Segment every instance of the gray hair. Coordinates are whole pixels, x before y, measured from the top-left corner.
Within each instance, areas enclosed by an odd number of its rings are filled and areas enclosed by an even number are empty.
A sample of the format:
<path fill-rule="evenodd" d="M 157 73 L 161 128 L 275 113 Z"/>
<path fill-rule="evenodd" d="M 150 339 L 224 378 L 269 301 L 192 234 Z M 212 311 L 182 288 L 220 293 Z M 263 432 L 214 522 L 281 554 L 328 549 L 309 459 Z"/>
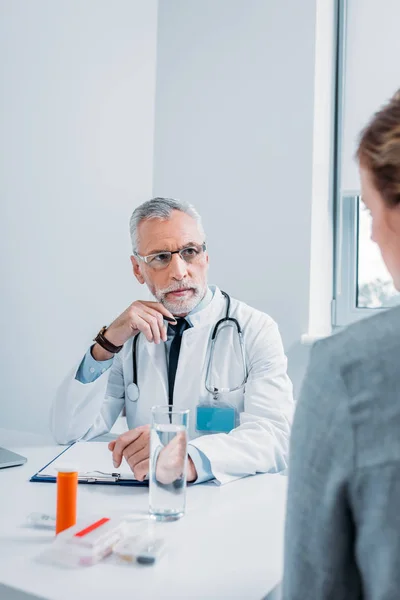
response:
<path fill-rule="evenodd" d="M 172 211 L 177 210 L 182 212 L 192 217 L 197 223 L 200 232 L 203 237 L 203 241 L 205 241 L 205 235 L 201 218 L 194 206 L 186 202 L 169 198 L 157 197 L 145 202 L 135 209 L 130 219 L 130 234 L 132 243 L 133 253 L 137 252 L 138 248 L 138 226 L 142 221 L 152 219 L 168 220 L 171 216 Z"/>

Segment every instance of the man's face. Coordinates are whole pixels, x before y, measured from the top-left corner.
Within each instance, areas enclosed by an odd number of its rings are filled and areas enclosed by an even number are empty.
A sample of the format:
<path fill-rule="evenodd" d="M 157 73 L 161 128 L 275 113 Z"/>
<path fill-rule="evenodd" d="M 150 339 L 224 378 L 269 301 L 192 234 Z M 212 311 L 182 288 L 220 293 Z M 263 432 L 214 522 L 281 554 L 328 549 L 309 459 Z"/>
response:
<path fill-rule="evenodd" d="M 163 268 L 155 268 L 135 256 L 131 257 L 134 273 L 140 283 L 146 283 L 151 292 L 159 302 L 163 304 L 171 313 L 177 316 L 185 316 L 201 301 L 206 293 L 207 289 L 208 254 L 201 252 L 195 260 L 189 263 L 184 261 L 179 254 L 173 254 L 170 263 Z M 138 255 L 145 256 L 161 253 L 167 251 L 176 251 L 193 245 L 200 246 L 204 243 L 196 221 L 190 216 L 180 211 L 174 210 L 168 220 L 152 219 L 142 221 L 138 228 Z"/>

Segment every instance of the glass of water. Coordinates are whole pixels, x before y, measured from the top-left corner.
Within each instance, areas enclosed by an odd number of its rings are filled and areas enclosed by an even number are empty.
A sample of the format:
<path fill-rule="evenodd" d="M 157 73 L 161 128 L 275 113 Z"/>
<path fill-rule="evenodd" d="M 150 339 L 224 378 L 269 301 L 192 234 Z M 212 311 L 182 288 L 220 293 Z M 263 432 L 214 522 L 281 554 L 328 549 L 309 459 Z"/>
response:
<path fill-rule="evenodd" d="M 179 519 L 185 514 L 187 466 L 187 452 L 189 409 L 176 409 L 172 406 L 157 406 L 152 408 L 152 414 L 150 448 L 149 509 L 150 515 L 157 520 L 167 521 Z"/>

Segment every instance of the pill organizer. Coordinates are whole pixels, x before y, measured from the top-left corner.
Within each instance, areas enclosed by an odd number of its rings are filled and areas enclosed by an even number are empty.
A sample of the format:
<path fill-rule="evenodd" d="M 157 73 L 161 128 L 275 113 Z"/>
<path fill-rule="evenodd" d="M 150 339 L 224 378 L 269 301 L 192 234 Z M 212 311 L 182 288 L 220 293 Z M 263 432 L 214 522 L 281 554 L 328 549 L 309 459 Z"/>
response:
<path fill-rule="evenodd" d="M 69 528 L 58 534 L 50 548 L 42 555 L 42 559 L 61 566 L 73 567 L 94 565 L 107 556 L 112 552 L 114 546 L 124 538 L 127 533 L 127 523 L 119 519 L 104 517 L 92 519 Z"/>

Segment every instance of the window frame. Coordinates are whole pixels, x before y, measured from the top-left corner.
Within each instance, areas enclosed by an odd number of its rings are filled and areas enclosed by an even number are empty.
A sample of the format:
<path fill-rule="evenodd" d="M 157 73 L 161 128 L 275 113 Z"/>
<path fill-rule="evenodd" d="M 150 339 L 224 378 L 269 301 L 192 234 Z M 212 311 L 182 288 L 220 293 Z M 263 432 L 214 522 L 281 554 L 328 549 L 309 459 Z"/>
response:
<path fill-rule="evenodd" d="M 334 271 L 332 310 L 332 326 L 333 330 L 343 327 L 370 316 L 378 314 L 377 311 L 388 310 L 388 307 L 362 308 L 357 306 L 358 286 L 358 245 L 359 203 L 361 199 L 361 190 L 341 191 L 341 173 L 342 141 L 346 58 L 347 12 L 348 0 L 338 0 L 337 29 L 336 86 L 335 111 L 334 170 L 334 188 L 333 192 L 334 202 Z"/>
<path fill-rule="evenodd" d="M 371 308 L 357 306 L 358 288 L 358 256 L 359 210 L 361 199 L 361 193 L 356 191 L 341 196 L 338 207 L 336 245 L 337 243 L 335 278 L 335 294 L 333 302 L 333 324 L 337 327 L 341 327 L 373 315 L 382 310 L 387 310 L 386 306 Z"/>

